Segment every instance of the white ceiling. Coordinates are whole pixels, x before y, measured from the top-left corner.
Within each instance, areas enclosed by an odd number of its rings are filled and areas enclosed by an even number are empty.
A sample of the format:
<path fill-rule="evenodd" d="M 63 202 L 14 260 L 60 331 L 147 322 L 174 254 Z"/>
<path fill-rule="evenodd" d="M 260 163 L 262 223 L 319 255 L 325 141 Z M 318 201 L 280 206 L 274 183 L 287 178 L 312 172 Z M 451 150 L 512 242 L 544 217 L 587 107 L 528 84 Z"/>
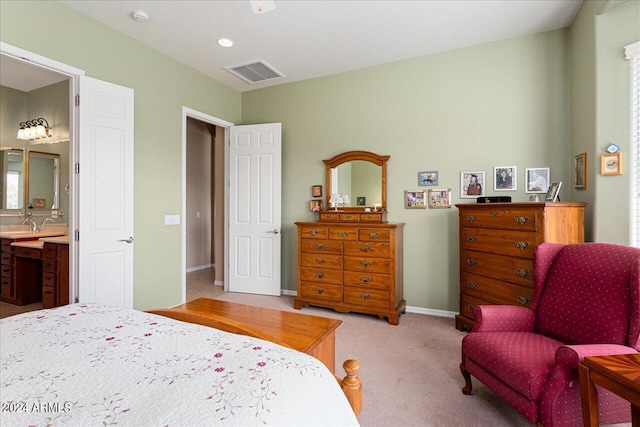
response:
<path fill-rule="evenodd" d="M 248 0 L 222 1 L 154 1 L 148 0 L 106 1 L 62 0 L 68 5 L 168 56 L 189 66 L 239 91 L 244 91 L 323 76 L 474 45 L 569 27 L 583 0 L 474 0 L 385 1 L 373 0 L 347 1 L 275 0 L 275 10 L 255 16 Z M 261 59 L 287 77 L 250 85 L 223 68 Z M 133 10 L 143 10 L 149 14 L 150 20 L 144 24 L 131 19 Z M 222 37 L 234 40 L 234 47 L 222 48 L 216 42 Z"/>

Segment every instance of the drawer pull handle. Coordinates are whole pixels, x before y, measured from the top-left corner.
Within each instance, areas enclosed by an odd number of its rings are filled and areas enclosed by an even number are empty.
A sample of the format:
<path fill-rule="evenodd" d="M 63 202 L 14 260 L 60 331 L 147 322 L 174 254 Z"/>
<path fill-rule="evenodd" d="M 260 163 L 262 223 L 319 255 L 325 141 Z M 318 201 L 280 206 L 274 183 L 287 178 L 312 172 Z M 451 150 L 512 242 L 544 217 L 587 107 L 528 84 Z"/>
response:
<path fill-rule="evenodd" d="M 515 219 L 516 222 L 521 225 L 525 223 L 529 218 L 530 217 L 524 216 L 516 216 Z"/>
<path fill-rule="evenodd" d="M 477 215 L 467 215 L 466 217 L 467 221 L 471 222 L 475 221 L 477 217 L 475 216 Z"/>
<path fill-rule="evenodd" d="M 497 211 L 491 211 L 490 214 L 495 217 L 498 216 L 499 212 Z"/>
<path fill-rule="evenodd" d="M 309 235 L 314 236 L 318 234 L 318 231 L 314 230 L 310 230 L 312 231 L 309 231 Z"/>
<path fill-rule="evenodd" d="M 315 292 L 318 294 L 323 294 L 325 290 L 326 289 L 320 288 L 315 288 Z"/>
<path fill-rule="evenodd" d="M 371 219 L 375 217 L 374 216 L 370 214 L 366 216 L 367 219 Z"/>
<path fill-rule="evenodd" d="M 323 244 L 316 244 L 315 247 L 316 249 L 320 249 L 320 250 L 325 248 L 325 245 Z"/>
<path fill-rule="evenodd" d="M 476 236 L 467 236 L 466 239 L 469 242 L 475 242 L 477 238 Z"/>
<path fill-rule="evenodd" d="M 360 295 L 361 299 L 366 300 L 367 300 L 371 299 L 371 295 L 367 294 L 362 294 Z"/>
<path fill-rule="evenodd" d="M 371 251 L 371 247 L 363 246 L 362 246 L 360 250 L 363 252 L 367 252 Z"/>
<path fill-rule="evenodd" d="M 472 311 L 474 307 L 474 306 L 470 304 L 466 304 L 468 305 L 466 306 L 468 310 Z"/>
<path fill-rule="evenodd" d="M 345 218 L 347 219 L 351 219 L 354 217 L 351 215 L 345 215 Z"/>
<path fill-rule="evenodd" d="M 316 262 L 317 264 L 321 264 L 325 263 L 325 259 L 321 259 L 320 257 L 320 259 L 316 258 Z"/>
<path fill-rule="evenodd" d="M 531 299 L 527 297 L 519 296 L 521 295 L 516 295 L 516 300 L 522 305 L 524 305 L 528 303 Z"/>
<path fill-rule="evenodd" d="M 527 269 L 515 268 L 516 272 L 519 276 L 524 277 L 529 273 L 529 270 Z"/>
<path fill-rule="evenodd" d="M 371 266 L 371 263 L 367 262 L 361 262 L 361 266 L 364 268 L 367 268 Z"/>
<path fill-rule="evenodd" d="M 369 278 L 361 278 L 361 283 L 363 284 L 367 284 L 371 282 L 371 279 Z"/>
<path fill-rule="evenodd" d="M 473 266 L 477 264 L 477 260 L 476 259 L 472 259 L 468 258 L 466 260 L 467 264 Z"/>
<path fill-rule="evenodd" d="M 322 279 L 326 276 L 322 273 L 317 273 L 316 276 L 316 278 L 321 279 Z"/>
<path fill-rule="evenodd" d="M 344 237 L 348 236 L 348 232 L 339 232 L 336 234 L 340 237 Z"/>
<path fill-rule="evenodd" d="M 369 237 L 373 239 L 378 238 L 379 238 L 379 233 L 371 233 L 370 232 Z"/>
<path fill-rule="evenodd" d="M 332 214 L 328 214 L 327 213 L 326 218 L 329 219 L 333 218 L 333 215 Z"/>
<path fill-rule="evenodd" d="M 468 282 L 466 283 L 469 288 L 473 289 L 477 287 L 478 285 L 478 283 L 476 282 Z"/>
<path fill-rule="evenodd" d="M 520 249 L 522 250 L 527 248 L 529 244 L 528 242 L 516 241 L 515 240 L 515 245 Z"/>

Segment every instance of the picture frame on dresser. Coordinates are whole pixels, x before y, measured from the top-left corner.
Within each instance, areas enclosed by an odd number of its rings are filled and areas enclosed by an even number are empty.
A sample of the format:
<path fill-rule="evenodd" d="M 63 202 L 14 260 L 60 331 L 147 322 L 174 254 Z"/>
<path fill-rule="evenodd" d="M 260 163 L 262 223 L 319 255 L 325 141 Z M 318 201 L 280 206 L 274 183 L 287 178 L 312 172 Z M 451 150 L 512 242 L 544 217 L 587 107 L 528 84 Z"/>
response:
<path fill-rule="evenodd" d="M 556 182 L 551 184 L 546 194 L 545 201 L 554 202 L 560 201 L 559 194 L 562 184 L 561 180 L 560 182 Z"/>

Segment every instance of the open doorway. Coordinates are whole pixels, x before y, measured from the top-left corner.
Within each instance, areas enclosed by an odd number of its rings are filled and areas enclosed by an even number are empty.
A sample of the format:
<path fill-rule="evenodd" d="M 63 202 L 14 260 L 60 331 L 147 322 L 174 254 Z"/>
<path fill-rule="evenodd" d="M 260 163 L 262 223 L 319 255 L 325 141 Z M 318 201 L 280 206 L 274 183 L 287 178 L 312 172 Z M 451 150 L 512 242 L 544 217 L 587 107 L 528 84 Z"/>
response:
<path fill-rule="evenodd" d="M 186 301 L 202 297 L 213 298 L 224 291 L 224 143 L 225 129 L 188 116 L 186 124 L 186 207 L 184 220 L 186 229 Z"/>

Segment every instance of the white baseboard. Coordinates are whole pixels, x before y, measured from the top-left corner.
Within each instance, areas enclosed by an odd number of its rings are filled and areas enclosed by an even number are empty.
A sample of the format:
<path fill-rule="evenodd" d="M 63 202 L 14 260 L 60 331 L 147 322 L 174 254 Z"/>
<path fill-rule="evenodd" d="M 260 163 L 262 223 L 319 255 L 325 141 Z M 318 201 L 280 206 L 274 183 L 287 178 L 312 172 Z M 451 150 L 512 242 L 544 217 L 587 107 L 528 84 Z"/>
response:
<path fill-rule="evenodd" d="M 197 267 L 186 268 L 186 273 L 188 273 L 205 269 L 214 268 L 215 268 L 215 264 L 205 264 L 207 265 L 195 266 Z"/>
<path fill-rule="evenodd" d="M 430 315 L 440 317 L 454 318 L 459 313 L 443 310 L 429 309 L 418 307 L 406 306 L 406 312 L 410 313 L 414 313 Z M 297 291 L 282 289 L 281 292 L 282 295 L 291 296 L 297 296 Z"/>

